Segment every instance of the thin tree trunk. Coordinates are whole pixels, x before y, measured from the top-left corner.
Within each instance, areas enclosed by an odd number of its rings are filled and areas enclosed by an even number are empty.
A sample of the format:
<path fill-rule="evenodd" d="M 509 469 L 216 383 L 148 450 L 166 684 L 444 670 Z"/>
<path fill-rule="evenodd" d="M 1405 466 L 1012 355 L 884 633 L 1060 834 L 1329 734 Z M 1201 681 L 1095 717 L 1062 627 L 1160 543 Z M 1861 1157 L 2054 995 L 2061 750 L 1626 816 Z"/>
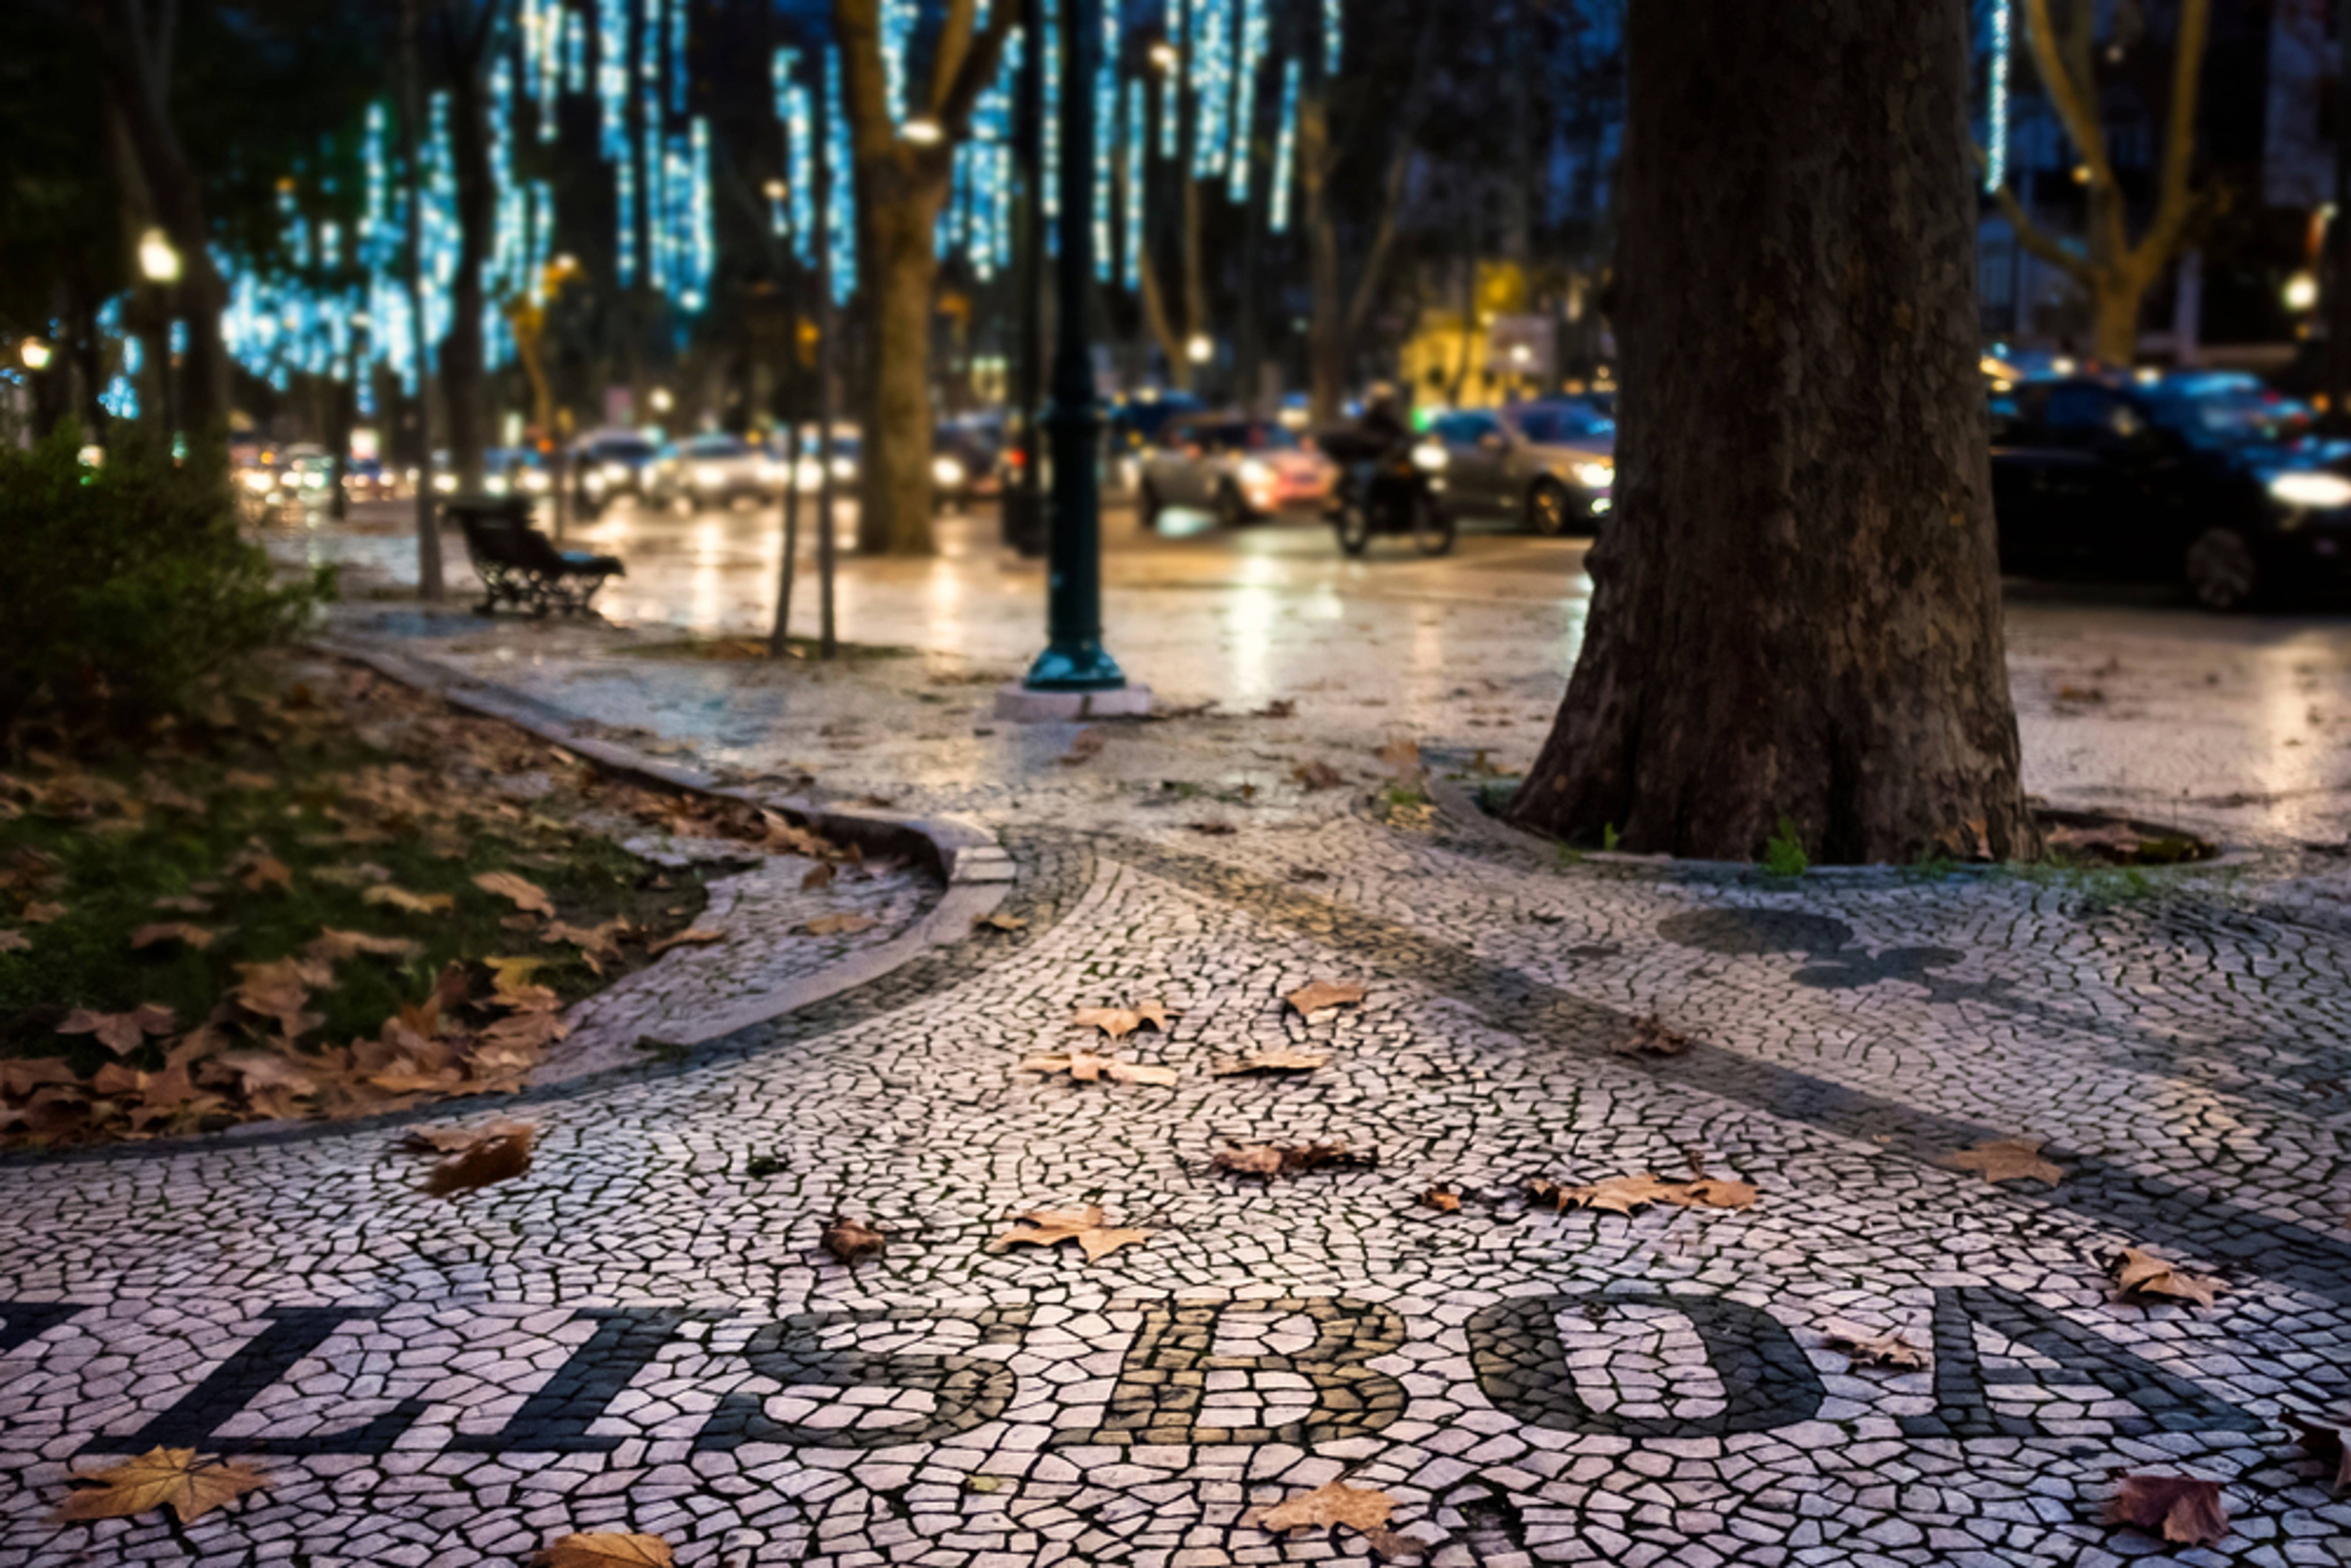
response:
<path fill-rule="evenodd" d="M 444 578 L 431 467 L 432 443 L 429 359 L 431 349 L 424 322 L 424 263 L 423 241 L 420 140 L 425 101 L 418 42 L 423 0 L 403 0 L 399 36 L 402 158 L 407 187 L 405 243 L 410 340 L 417 391 L 413 402 L 417 480 L 413 497 L 420 601 L 437 604 L 444 596 Z"/>
<path fill-rule="evenodd" d="M 1787 821 L 1815 861 L 1907 861 L 1938 844 L 2027 859 L 2039 845 L 2019 784 L 2019 747 L 2004 661 L 1976 337 L 1964 0 L 1854 0 L 1832 8 L 1756 7 L 1698 0 L 1646 0 L 1629 10 L 1630 77 L 1618 326 L 1624 354 L 1619 511 L 1589 559 L 1595 591 L 1587 635 L 1552 735 L 1510 810 L 1515 820 L 1579 840 L 1615 828 L 1628 850 L 1748 859 Z"/>
<path fill-rule="evenodd" d="M 450 113 L 460 245 L 451 295 L 452 322 L 440 356 L 452 468 L 459 493 L 481 489 L 490 416 L 484 315 L 486 298 L 482 277 L 494 236 L 496 193 L 490 163 L 479 51 L 452 47 Z"/>
<path fill-rule="evenodd" d="M 1347 372 L 1347 306 L 1343 298 L 1338 232 L 1329 188 L 1332 154 L 1329 138 L 1327 109 L 1322 90 L 1306 95 L 1301 104 L 1295 153 L 1303 194 L 1309 249 L 1311 306 L 1308 339 L 1310 418 L 1318 427 L 1336 423 L 1344 396 Z"/>
<path fill-rule="evenodd" d="M 860 267 L 868 285 L 864 306 L 872 338 L 865 399 L 864 438 L 869 457 L 895 454 L 895 461 L 865 461 L 861 465 L 858 547 L 867 554 L 919 555 L 934 554 L 932 480 L 927 459 L 934 430 L 930 380 L 932 308 L 937 267 L 935 243 L 935 219 L 944 188 L 907 189 L 914 183 L 877 169 L 861 185 L 859 214 L 861 253 L 871 253 Z"/>

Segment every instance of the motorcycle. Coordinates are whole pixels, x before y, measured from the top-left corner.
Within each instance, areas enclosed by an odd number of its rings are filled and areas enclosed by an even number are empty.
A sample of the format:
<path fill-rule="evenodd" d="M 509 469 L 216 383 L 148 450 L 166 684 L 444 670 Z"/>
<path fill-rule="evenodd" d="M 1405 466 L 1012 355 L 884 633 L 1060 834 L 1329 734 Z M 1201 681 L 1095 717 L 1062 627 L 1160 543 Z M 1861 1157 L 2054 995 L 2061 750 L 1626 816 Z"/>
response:
<path fill-rule="evenodd" d="M 1348 433 L 1334 433 L 1321 443 L 1342 469 L 1331 512 L 1340 547 L 1348 556 L 1364 556 L 1374 534 L 1410 535 L 1421 556 L 1435 557 L 1447 553 L 1455 544 L 1455 520 L 1438 501 L 1430 474 L 1416 462 L 1411 445 Z"/>

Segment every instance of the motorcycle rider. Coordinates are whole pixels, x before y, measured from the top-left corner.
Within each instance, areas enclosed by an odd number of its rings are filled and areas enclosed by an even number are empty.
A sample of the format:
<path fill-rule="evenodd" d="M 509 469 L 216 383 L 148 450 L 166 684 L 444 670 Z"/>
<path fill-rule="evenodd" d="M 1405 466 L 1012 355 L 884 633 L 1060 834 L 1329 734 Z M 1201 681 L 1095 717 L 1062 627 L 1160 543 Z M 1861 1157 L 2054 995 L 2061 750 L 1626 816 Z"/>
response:
<path fill-rule="evenodd" d="M 1362 435 L 1388 448 L 1408 442 L 1412 434 L 1408 422 L 1403 414 L 1396 388 L 1389 382 L 1380 382 L 1373 384 L 1366 393 L 1357 423 L 1357 430 Z"/>

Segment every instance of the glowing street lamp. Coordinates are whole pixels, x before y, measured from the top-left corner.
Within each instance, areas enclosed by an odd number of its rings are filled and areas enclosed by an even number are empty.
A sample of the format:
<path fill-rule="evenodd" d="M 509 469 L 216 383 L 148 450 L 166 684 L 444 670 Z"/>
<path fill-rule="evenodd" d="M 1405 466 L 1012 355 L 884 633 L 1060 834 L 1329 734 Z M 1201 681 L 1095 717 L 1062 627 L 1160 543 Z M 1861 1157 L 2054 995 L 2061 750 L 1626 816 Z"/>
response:
<path fill-rule="evenodd" d="M 142 234 L 138 246 L 138 256 L 141 275 L 149 281 L 159 284 L 170 284 L 178 281 L 182 274 L 182 257 L 162 228 L 151 226 Z"/>
<path fill-rule="evenodd" d="M 2298 312 L 2309 311 L 2318 302 L 2318 287 L 2316 279 L 2309 271 L 2296 272 L 2286 281 L 2282 291 L 2283 302 L 2289 309 Z"/>
<path fill-rule="evenodd" d="M 1196 334 L 1187 340 L 1186 351 L 1187 359 L 1194 364 L 1206 365 L 1215 358 L 1216 346 L 1212 339 L 1205 334 Z"/>
<path fill-rule="evenodd" d="M 52 346 L 37 337 L 26 337 L 19 346 L 20 361 L 27 371 L 37 372 L 45 370 L 53 359 Z"/>

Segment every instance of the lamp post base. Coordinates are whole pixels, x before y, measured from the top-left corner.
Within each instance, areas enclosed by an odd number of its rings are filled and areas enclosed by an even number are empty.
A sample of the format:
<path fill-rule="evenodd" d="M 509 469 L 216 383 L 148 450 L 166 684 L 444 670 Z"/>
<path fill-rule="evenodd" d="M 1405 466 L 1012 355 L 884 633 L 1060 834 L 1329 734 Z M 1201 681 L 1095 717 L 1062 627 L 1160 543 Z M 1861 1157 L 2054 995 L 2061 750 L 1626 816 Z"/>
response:
<path fill-rule="evenodd" d="M 1039 689 L 1017 682 L 1006 684 L 996 692 L 994 716 L 998 720 L 1017 723 L 1066 722 L 1097 719 L 1144 717 L 1151 712 L 1152 697 L 1148 687 L 1133 685 L 1092 690 Z"/>

